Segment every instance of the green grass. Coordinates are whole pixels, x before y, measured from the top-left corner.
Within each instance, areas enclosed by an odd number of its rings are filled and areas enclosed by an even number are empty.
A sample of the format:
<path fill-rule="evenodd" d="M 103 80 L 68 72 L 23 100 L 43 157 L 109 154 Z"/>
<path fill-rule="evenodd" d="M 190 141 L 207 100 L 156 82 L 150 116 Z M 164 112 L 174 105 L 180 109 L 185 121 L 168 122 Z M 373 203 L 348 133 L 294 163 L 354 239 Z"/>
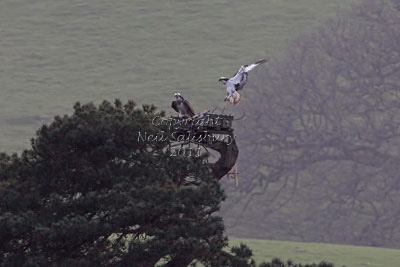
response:
<path fill-rule="evenodd" d="M 277 257 L 283 260 L 291 259 L 295 262 L 300 263 L 317 263 L 321 261 L 326 261 L 331 262 L 338 266 L 344 265 L 348 267 L 396 267 L 400 266 L 400 250 L 383 248 L 340 245 L 317 243 L 307 243 L 293 242 L 250 239 L 237 239 L 233 238 L 229 240 L 231 245 L 237 245 L 242 242 L 248 245 L 253 251 L 256 261 L 259 263 L 263 261 L 270 261 L 272 258 Z"/>
<path fill-rule="evenodd" d="M 220 104 L 225 95 L 223 87 L 217 82 L 219 76 L 234 74 L 239 65 L 265 57 L 278 57 L 283 54 L 289 41 L 298 34 L 310 30 L 339 9 L 345 9 L 358 0 L 215 0 L 211 1 L 149 0 L 120 1 L 98 0 L 78 0 L 64 1 L 42 0 L 35 1 L 21 0 L 2 0 L 0 4 L 0 151 L 20 151 L 29 146 L 29 140 L 41 124 L 50 120 L 53 116 L 71 112 L 73 104 L 77 101 L 85 102 L 119 98 L 125 101 L 134 97 L 139 103 L 153 103 L 168 111 L 173 94 L 178 90 L 192 102 L 196 110 L 204 110 Z M 400 266 L 400 254 L 399 250 L 319 244 L 253 240 L 245 240 L 254 250 L 258 261 L 270 259 L 274 256 L 305 262 L 325 260 L 349 266 L 376 266 L 393 267 Z M 235 238 L 232 243 L 239 242 Z"/>
<path fill-rule="evenodd" d="M 277 57 L 283 53 L 288 41 L 300 32 L 308 31 L 326 18 L 332 15 L 339 9 L 345 9 L 357 0 L 257 0 L 253 1 L 219 0 L 208 1 L 152 0 L 117 1 L 101 0 L 78 0 L 64 1 L 42 0 L 37 1 L 19 0 L 2 0 L 0 4 L 0 93 L 0 151 L 19 151 L 28 146 L 29 140 L 40 125 L 56 115 L 70 113 L 73 105 L 78 100 L 82 102 L 134 98 L 140 103 L 153 103 L 169 111 L 173 94 L 178 90 L 192 102 L 196 110 L 201 111 L 218 105 L 225 96 L 224 88 L 217 81 L 218 77 L 233 74 L 239 65 L 265 57 Z"/>

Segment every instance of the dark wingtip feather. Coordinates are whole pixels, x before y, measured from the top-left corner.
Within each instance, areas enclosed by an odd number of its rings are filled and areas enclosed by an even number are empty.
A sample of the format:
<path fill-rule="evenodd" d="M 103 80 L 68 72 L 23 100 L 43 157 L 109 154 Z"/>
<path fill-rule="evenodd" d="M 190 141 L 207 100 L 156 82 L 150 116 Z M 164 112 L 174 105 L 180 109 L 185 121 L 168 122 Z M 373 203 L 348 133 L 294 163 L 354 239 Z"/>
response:
<path fill-rule="evenodd" d="M 263 59 L 261 60 L 254 63 L 256 64 L 262 64 L 268 61 L 268 59 Z"/>

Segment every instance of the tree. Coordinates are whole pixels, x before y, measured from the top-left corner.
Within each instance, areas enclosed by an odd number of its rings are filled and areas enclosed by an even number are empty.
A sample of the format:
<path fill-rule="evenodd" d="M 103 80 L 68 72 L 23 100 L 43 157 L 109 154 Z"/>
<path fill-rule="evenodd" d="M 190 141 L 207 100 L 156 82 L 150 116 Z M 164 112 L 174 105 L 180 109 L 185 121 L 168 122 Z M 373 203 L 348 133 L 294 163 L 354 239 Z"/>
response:
<path fill-rule="evenodd" d="M 365 1 L 348 12 L 329 20 L 311 33 L 302 35 L 294 40 L 283 59 L 273 61 L 251 81 L 255 93 L 248 93 L 249 99 L 243 103 L 246 119 L 240 121 L 236 128 L 241 150 L 240 165 L 242 174 L 240 192 L 230 193 L 238 199 L 229 198 L 227 207 L 234 209 L 235 215 L 228 216 L 227 211 L 224 216 L 232 222 L 234 216 L 240 213 L 241 218 L 257 218 L 258 225 L 249 225 L 253 220 L 240 221 L 256 233 L 265 232 L 267 237 L 313 241 L 336 242 L 367 245 L 400 247 L 400 197 L 400 155 L 398 147 L 400 140 L 400 67 L 400 0 L 390 1 Z M 242 204 L 234 205 L 239 199 Z"/>
<path fill-rule="evenodd" d="M 168 148 L 172 139 L 167 138 L 171 132 L 166 125 L 156 127 L 152 121 L 155 116 L 164 117 L 164 112 L 157 112 L 154 106 L 145 105 L 140 110 L 132 100 L 123 106 L 117 99 L 113 105 L 106 101 L 97 107 L 93 104 L 81 105 L 77 103 L 71 116 L 56 117 L 52 124 L 42 126 L 32 140 L 32 148 L 23 152 L 20 156 L 0 154 L 0 266 L 153 266 L 157 263 L 164 266 L 186 266 L 196 260 L 208 266 L 217 266 L 222 260 L 225 266 L 254 266 L 250 250 L 245 246 L 234 248 L 230 254 L 224 250 L 227 244 L 222 218 L 214 215 L 225 197 L 214 174 L 221 174 L 217 163 L 210 165 L 204 164 L 205 155 L 197 158 L 171 157 Z"/>

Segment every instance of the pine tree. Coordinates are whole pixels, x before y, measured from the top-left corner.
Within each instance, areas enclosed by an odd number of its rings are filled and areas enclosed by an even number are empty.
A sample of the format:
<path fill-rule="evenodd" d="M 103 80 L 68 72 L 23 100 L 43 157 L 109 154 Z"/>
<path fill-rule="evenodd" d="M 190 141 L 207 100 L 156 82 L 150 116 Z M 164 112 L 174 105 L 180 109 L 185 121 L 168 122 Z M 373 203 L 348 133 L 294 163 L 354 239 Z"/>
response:
<path fill-rule="evenodd" d="M 249 267 L 256 266 L 251 250 L 244 243 L 227 252 L 228 240 L 224 233 L 222 217 L 214 216 L 225 196 L 218 182 L 225 168 L 219 161 L 225 161 L 223 155 L 217 163 L 204 164 L 207 154 L 200 157 L 172 157 L 168 149 L 171 143 L 169 138 L 153 138 L 163 132 L 164 137 L 171 134 L 170 126 L 151 123 L 155 117 L 165 117 L 165 112 L 158 112 L 154 106 L 144 105 L 140 110 L 132 100 L 124 105 L 117 99 L 113 105 L 105 100 L 99 107 L 92 104 L 76 104 L 72 116 L 56 117 L 51 124 L 42 126 L 32 140 L 32 147 L 19 155 L 0 154 L 0 266 L 160 266 L 171 267 L 203 265 L 217 267 Z M 226 148 L 220 143 L 214 147 L 221 153 Z M 139 132 L 148 139 L 139 138 Z"/>
<path fill-rule="evenodd" d="M 73 114 L 55 118 L 51 124 L 42 126 L 32 140 L 32 147 L 19 156 L 2 154 L 0 158 L 0 248 L 1 266 L 153 266 L 157 263 L 167 266 L 187 266 L 195 259 L 212 265 L 218 255 L 229 258 L 234 254 L 225 255 L 222 249 L 227 246 L 222 219 L 213 215 L 225 197 L 217 179 L 213 178 L 210 168 L 203 164 L 203 158 L 171 157 L 167 150 L 171 140 L 145 141 L 138 137 L 139 132 L 148 136 L 170 131 L 167 126 L 155 126 L 151 121 L 156 116 L 164 117 L 164 112 L 158 112 L 154 106 L 145 105 L 140 110 L 132 100 L 123 106 L 117 99 L 114 105 L 106 101 L 97 107 L 93 104 L 75 105 Z"/>

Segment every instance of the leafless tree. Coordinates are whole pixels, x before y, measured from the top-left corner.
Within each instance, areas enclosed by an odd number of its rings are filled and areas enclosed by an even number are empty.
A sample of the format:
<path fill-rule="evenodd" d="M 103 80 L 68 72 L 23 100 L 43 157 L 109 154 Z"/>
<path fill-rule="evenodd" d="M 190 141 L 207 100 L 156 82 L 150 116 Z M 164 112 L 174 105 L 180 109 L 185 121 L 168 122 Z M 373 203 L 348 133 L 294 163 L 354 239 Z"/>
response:
<path fill-rule="evenodd" d="M 236 128 L 241 154 L 239 158 L 240 187 L 238 191 L 228 189 L 230 197 L 225 208 L 225 217 L 235 234 L 271 238 L 288 238 L 307 241 L 322 241 L 384 246 L 400 247 L 400 161 L 400 0 L 384 1 L 367 0 L 347 12 L 329 20 L 311 33 L 298 37 L 291 44 L 284 59 L 273 61 L 256 75 L 249 87 L 242 105 L 247 117 L 239 121 Z M 235 230 L 235 225 L 251 227 L 254 232 Z"/>

